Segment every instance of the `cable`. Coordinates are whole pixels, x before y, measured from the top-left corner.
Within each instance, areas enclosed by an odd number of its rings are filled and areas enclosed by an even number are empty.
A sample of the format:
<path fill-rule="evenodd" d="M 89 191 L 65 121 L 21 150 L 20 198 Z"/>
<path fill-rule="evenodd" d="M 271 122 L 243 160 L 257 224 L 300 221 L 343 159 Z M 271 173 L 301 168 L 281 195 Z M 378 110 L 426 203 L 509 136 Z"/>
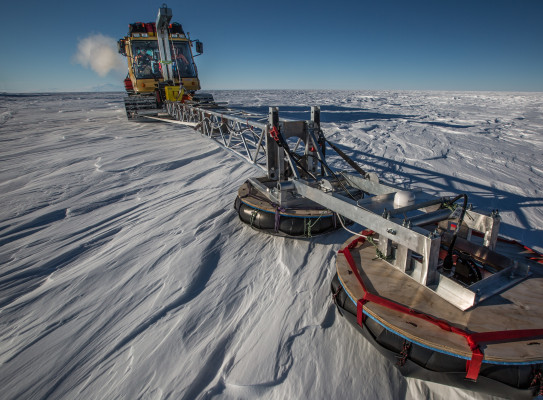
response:
<path fill-rule="evenodd" d="M 285 151 L 289 154 L 294 161 L 300 168 L 303 171 L 314 179 L 317 180 L 317 178 L 304 167 L 303 166 L 299 161 L 299 158 L 303 157 L 295 153 L 292 153 L 288 147 L 288 144 L 287 147 L 283 147 Z"/>
<path fill-rule="evenodd" d="M 276 129 L 276 136 L 274 137 L 272 136 L 277 142 L 278 145 L 284 149 L 284 150 L 296 164 L 301 170 L 314 179 L 317 180 L 317 178 L 304 167 L 301 164 L 297 158 L 296 160 L 295 154 L 291 152 L 291 151 L 288 145 L 280 131 L 278 130 L 274 127 L 274 129 Z"/>
<path fill-rule="evenodd" d="M 464 193 L 456 196 L 449 204 L 454 204 L 458 200 L 463 197 L 464 198 L 464 202 L 457 226 L 454 233 L 446 256 L 443 262 L 443 269 L 446 271 L 451 271 L 454 264 L 453 258 L 453 254 L 454 248 L 458 233 L 463 222 L 466 211 L 468 199 L 468 195 Z"/>
<path fill-rule="evenodd" d="M 366 239 L 369 237 L 353 231 L 347 228 L 344 223 L 341 215 L 339 214 L 335 214 L 337 215 L 341 225 L 342 225 L 343 229 L 344 229 L 348 232 L 357 236 L 362 237 Z"/>

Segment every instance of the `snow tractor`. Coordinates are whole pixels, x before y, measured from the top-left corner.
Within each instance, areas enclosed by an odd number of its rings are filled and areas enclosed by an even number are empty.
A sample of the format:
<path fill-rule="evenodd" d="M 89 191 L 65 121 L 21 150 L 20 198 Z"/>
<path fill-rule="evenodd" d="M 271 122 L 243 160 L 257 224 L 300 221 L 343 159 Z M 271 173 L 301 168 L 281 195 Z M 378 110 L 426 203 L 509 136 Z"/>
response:
<path fill-rule="evenodd" d="M 184 31 L 181 24 L 176 22 L 170 23 L 173 11 L 164 4 L 159 10 L 156 21 L 147 23 L 138 22 L 129 24 L 128 35 L 118 41 L 118 52 L 127 58 L 128 66 L 128 73 L 124 83 L 127 94 L 125 98 L 125 106 L 128 119 L 137 119 L 144 116 L 156 116 L 163 106 L 164 101 L 188 101 L 203 103 L 213 101 L 212 95 L 206 94 L 195 94 L 200 88 L 200 83 L 194 57 L 203 54 L 203 44 L 198 40 L 192 41 Z M 193 56 L 193 46 L 196 54 Z"/>

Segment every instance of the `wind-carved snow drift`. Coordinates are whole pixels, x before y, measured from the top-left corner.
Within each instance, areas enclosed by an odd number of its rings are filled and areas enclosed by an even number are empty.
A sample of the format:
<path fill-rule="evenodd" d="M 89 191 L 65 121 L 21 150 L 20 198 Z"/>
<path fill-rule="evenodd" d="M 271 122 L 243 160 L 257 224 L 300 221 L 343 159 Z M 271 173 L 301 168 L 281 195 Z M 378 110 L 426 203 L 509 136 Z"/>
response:
<path fill-rule="evenodd" d="M 308 240 L 294 240 L 257 233 L 239 221 L 232 206 L 238 187 L 248 178 L 263 174 L 191 129 L 159 123 L 127 122 L 121 93 L 97 94 L 0 95 L 0 334 L 0 384 L 2 399 L 139 399 L 416 399 L 449 400 L 488 397 L 403 377 L 335 311 L 329 292 L 338 248 L 351 235 L 341 231 Z M 376 171 L 387 182 L 406 187 L 419 186 L 440 194 L 468 191 L 474 204 L 501 210 L 503 233 L 541 250 L 543 222 L 543 94 L 403 92 L 239 91 L 214 93 L 215 99 L 266 113 L 268 105 L 278 105 L 284 118 L 309 118 L 309 104 L 321 104 L 324 133 L 367 170 Z M 329 151 L 331 167 L 338 167 L 340 159 Z"/>
<path fill-rule="evenodd" d="M 113 71 L 120 73 L 124 73 L 126 69 L 126 64 L 122 57 L 118 54 L 116 41 L 112 38 L 101 34 L 95 34 L 79 40 L 77 52 L 74 57 L 75 61 L 85 67 L 90 68 L 102 77 Z"/>

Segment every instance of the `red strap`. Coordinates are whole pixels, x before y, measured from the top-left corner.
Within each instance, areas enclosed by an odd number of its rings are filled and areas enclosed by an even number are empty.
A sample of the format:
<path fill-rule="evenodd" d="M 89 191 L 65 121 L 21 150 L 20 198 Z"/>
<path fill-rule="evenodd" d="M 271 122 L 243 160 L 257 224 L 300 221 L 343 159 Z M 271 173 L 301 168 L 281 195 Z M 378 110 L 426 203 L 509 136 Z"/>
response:
<path fill-rule="evenodd" d="M 484 356 L 479 347 L 480 343 L 511 341 L 543 336 L 543 329 L 534 329 L 516 330 L 498 331 L 475 333 L 469 333 L 462 329 L 452 326 L 447 322 L 377 295 L 368 292 L 352 256 L 350 250 L 354 248 L 360 243 L 364 243 L 365 238 L 359 237 L 353 241 L 346 247 L 338 252 L 344 254 L 352 272 L 353 272 L 364 292 L 363 297 L 357 301 L 357 321 L 360 326 L 363 326 L 364 315 L 363 314 L 363 307 L 365 303 L 372 302 L 393 310 L 419 318 L 429 322 L 439 327 L 444 330 L 463 336 L 466 340 L 472 352 L 472 358 L 467 363 L 467 379 L 477 380 Z M 362 234 L 366 236 L 371 236 L 374 232 L 365 230 Z"/>
<path fill-rule="evenodd" d="M 339 252 L 344 254 L 353 272 L 362 286 L 365 293 L 364 298 L 358 300 L 357 305 L 357 321 L 360 327 L 363 327 L 364 316 L 363 311 L 363 306 L 366 301 L 365 297 L 369 294 L 366 289 L 364 284 L 358 272 L 357 268 L 352 268 L 355 264 L 349 249 L 355 248 L 358 243 L 364 243 L 366 239 L 361 236 L 351 242 L 345 250 L 339 250 Z M 374 234 L 374 232 L 370 230 L 364 230 L 362 233 L 363 236 L 369 236 Z"/>
<path fill-rule="evenodd" d="M 543 336 L 543 329 L 525 329 L 523 330 L 517 330 L 495 331 L 476 333 L 471 333 L 469 336 L 473 343 L 488 343 L 495 342 L 512 341 L 539 337 Z"/>
<path fill-rule="evenodd" d="M 277 142 L 279 142 L 279 131 L 277 127 L 273 126 L 273 127 L 270 132 L 270 136 Z"/>
<path fill-rule="evenodd" d="M 472 356 L 471 360 L 468 360 L 466 364 L 466 371 L 467 369 L 466 379 L 473 380 L 471 381 L 476 381 L 479 375 L 480 370 L 484 356 L 480 349 L 478 347 L 472 352 Z"/>
<path fill-rule="evenodd" d="M 363 306 L 365 302 L 363 299 L 359 299 L 357 303 L 357 321 L 360 327 L 363 327 L 364 316 L 363 313 Z"/>

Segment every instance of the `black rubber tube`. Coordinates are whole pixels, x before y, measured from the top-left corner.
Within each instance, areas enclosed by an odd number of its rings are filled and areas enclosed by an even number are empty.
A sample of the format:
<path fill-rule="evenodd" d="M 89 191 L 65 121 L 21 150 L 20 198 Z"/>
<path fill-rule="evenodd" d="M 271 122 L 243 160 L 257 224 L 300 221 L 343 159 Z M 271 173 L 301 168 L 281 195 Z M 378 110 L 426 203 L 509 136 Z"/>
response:
<path fill-rule="evenodd" d="M 249 225 L 253 228 L 268 233 L 278 235 L 283 235 L 295 237 L 308 237 L 327 233 L 338 229 L 342 226 L 336 223 L 334 215 L 306 217 L 296 217 L 283 214 L 280 214 L 279 222 L 276 230 L 276 214 L 271 212 L 252 207 L 246 204 L 237 196 L 234 206 L 241 221 Z"/>
<path fill-rule="evenodd" d="M 351 324 L 382 354 L 397 366 L 402 375 L 474 391 L 502 397 L 518 399 L 532 399 L 535 391 L 531 386 L 535 373 L 542 365 L 507 365 L 483 363 L 481 369 L 480 374 L 476 382 L 465 379 L 466 371 L 466 359 L 443 353 L 412 343 L 405 363 L 402 367 L 395 364 L 401 355 L 405 339 L 391 330 L 386 329 L 381 325 L 369 317 L 364 320 L 364 327 L 360 327 L 357 322 L 357 307 L 346 293 L 336 273 L 331 283 L 331 291 L 333 300 L 339 312 Z"/>

